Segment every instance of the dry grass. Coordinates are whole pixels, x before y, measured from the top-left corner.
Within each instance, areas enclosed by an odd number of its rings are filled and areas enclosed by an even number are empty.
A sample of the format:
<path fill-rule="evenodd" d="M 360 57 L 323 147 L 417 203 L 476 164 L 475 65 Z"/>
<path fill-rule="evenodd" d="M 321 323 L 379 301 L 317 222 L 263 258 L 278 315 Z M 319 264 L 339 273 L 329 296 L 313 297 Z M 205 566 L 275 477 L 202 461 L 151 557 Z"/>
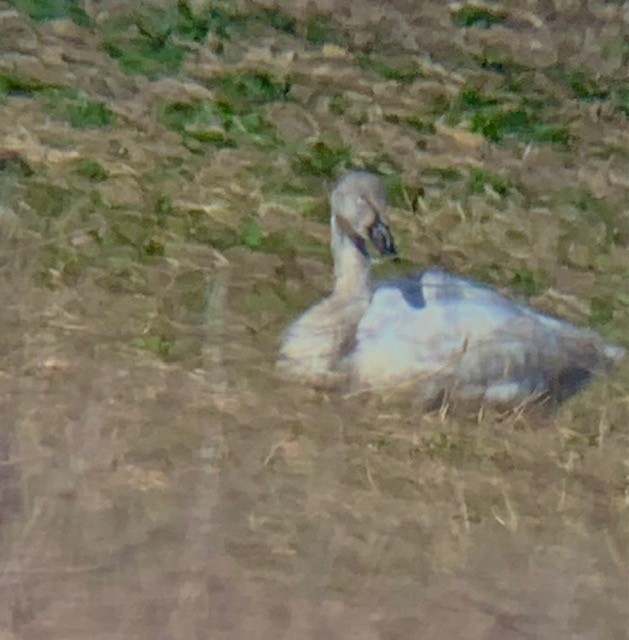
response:
<path fill-rule="evenodd" d="M 3 424 L 0 436 L 0 633 L 3 638 L 519 638 L 624 639 L 627 629 L 627 442 L 629 365 L 593 385 L 551 417 L 483 413 L 471 419 L 444 413 L 422 414 L 407 397 L 343 397 L 280 384 L 272 370 L 278 336 L 290 318 L 327 289 L 329 281 L 325 192 L 345 166 L 367 167 L 384 173 L 393 205 L 391 217 L 407 270 L 436 263 L 533 297 L 534 303 L 627 345 L 629 211 L 627 46 L 622 3 L 540 2 L 464 11 L 435 2 L 342 3 L 318 2 L 218 3 L 204 14 L 205 3 L 147 3 L 132 11 L 120 2 L 46 4 L 73 20 L 35 21 L 24 13 L 46 3 L 0 2 L 0 369 Z"/>

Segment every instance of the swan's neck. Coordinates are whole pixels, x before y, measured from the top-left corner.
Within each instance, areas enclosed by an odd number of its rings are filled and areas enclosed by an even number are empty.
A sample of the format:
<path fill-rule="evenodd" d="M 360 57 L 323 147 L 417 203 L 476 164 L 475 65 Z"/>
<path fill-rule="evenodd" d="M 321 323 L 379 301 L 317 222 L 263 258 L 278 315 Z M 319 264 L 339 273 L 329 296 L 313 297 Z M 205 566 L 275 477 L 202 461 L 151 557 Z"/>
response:
<path fill-rule="evenodd" d="M 334 271 L 335 277 L 334 294 L 352 297 L 366 297 L 370 295 L 370 262 L 369 257 L 364 255 L 353 243 L 349 237 L 335 232 L 332 239 L 332 250 L 334 262 Z"/>

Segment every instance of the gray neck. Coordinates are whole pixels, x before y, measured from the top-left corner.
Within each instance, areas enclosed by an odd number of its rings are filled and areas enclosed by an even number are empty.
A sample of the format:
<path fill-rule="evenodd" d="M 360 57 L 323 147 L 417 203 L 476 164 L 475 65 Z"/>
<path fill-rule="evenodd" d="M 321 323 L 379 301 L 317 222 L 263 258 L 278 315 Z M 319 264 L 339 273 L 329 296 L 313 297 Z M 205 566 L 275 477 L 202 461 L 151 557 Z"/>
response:
<path fill-rule="evenodd" d="M 339 230 L 334 217 L 331 222 L 332 232 L 331 245 L 334 263 L 334 272 L 335 276 L 334 293 L 354 297 L 370 296 L 370 260 L 354 244 L 350 238 Z"/>

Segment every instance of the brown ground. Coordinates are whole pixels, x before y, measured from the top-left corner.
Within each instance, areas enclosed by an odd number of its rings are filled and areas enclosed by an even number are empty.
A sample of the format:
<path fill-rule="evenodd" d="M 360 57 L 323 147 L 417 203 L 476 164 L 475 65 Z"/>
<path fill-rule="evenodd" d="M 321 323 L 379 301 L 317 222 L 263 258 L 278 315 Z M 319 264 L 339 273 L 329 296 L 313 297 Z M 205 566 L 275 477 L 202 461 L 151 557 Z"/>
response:
<path fill-rule="evenodd" d="M 0 639 L 217 638 L 489 640 L 521 639 L 620 640 L 628 633 L 627 482 L 628 364 L 608 379 L 598 381 L 550 418 L 485 414 L 471 420 L 440 413 L 422 415 L 408 398 L 342 397 L 279 383 L 272 368 L 278 337 L 286 322 L 330 285 L 324 194 L 336 172 L 303 171 L 317 142 L 348 151 L 350 164 L 378 169 L 404 184 L 390 216 L 409 269 L 433 262 L 507 286 L 524 282 L 540 307 L 596 329 L 627 346 L 628 299 L 629 128 L 627 124 L 628 4 L 611 1 L 532 0 L 504 4 L 509 18 L 491 28 L 455 26 L 448 5 L 436 1 L 342 2 L 240 3 L 249 14 L 276 5 L 298 20 L 296 34 L 261 27 L 232 34 L 219 48 L 216 38 L 190 44 L 182 67 L 158 78 L 126 74 L 101 47 L 113 19 L 129 17 L 128 3 L 104 0 L 85 3 L 91 27 L 67 21 L 38 22 L 0 1 L 0 71 L 78 89 L 107 106 L 113 119 L 102 127 L 71 126 L 49 94 L 10 90 L 0 104 Z M 252 142 L 235 126 L 229 147 L 167 129 L 159 112 L 164 101 L 211 99 L 216 75 L 252 70 L 291 78 L 291 99 L 262 104 L 263 114 L 280 132 L 272 146 Z M 567 146 L 511 139 L 496 142 L 472 130 L 468 115 L 435 113 L 435 104 L 456 98 L 464 85 L 501 92 L 500 81 L 473 58 L 489 50 L 529 70 L 527 80 L 552 107 L 552 121 L 570 132 Z M 571 94 L 552 69 L 577 69 L 609 92 L 601 97 Z M 419 74 L 414 78 L 386 77 L 357 63 L 359 54 L 370 51 Z M 333 13 L 335 29 L 320 42 L 305 39 L 303 27 L 316 11 Z M 486 172 L 482 189 L 467 188 L 474 170 Z M 418 116 L 434 128 L 413 127 L 407 118 Z M 97 179 L 86 160 L 97 162 L 104 174 Z M 461 176 L 450 183 L 444 176 L 453 168 Z"/>

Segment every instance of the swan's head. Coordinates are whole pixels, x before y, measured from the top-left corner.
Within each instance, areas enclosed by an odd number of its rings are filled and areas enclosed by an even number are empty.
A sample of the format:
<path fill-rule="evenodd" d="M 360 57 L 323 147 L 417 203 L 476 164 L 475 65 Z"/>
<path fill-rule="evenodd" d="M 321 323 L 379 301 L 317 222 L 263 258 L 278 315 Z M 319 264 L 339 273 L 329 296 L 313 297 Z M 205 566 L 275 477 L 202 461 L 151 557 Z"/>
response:
<path fill-rule="evenodd" d="M 386 205 L 386 200 L 383 183 L 378 176 L 364 171 L 352 171 L 343 176 L 336 184 L 330 195 L 332 235 L 333 246 L 349 240 L 365 257 L 369 257 L 369 246 L 373 246 L 380 255 L 396 255 L 396 250 L 393 238 L 383 216 Z"/>

